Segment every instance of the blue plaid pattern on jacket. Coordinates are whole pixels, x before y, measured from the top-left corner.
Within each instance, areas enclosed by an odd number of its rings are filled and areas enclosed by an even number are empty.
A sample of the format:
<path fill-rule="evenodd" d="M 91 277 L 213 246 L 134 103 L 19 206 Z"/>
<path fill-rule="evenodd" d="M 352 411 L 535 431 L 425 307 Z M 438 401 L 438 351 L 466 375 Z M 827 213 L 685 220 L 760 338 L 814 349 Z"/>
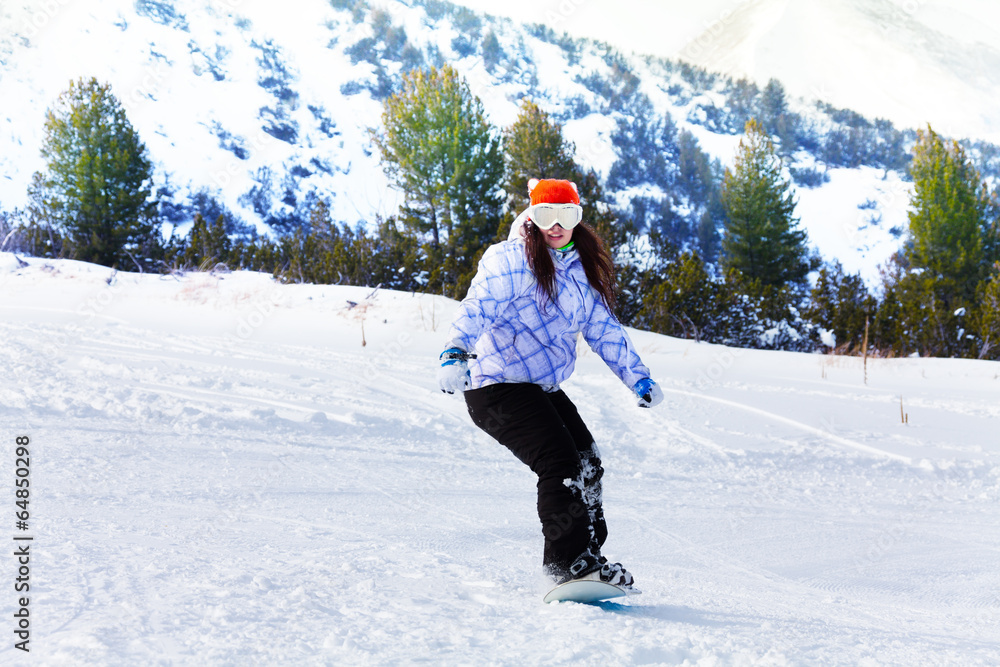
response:
<path fill-rule="evenodd" d="M 632 388 L 636 382 L 649 376 L 625 330 L 604 304 L 599 294 L 590 285 L 576 250 L 565 252 L 551 250 L 555 267 L 556 301 L 552 302 L 542 293 L 528 263 L 523 241 L 518 239 L 496 244 L 487 249 L 479 264 L 478 271 L 449 331 L 449 346 L 476 353 L 478 358 L 469 362 L 472 389 L 499 383 L 535 383 L 553 392 L 575 369 L 577 334 L 581 333 L 593 351 L 598 354 L 627 387 Z"/>

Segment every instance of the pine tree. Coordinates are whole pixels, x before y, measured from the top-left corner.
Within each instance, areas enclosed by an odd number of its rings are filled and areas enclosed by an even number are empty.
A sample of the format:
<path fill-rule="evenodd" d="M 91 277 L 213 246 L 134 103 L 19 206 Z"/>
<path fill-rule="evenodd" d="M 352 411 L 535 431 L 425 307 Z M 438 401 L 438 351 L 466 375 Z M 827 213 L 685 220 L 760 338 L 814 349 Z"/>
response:
<path fill-rule="evenodd" d="M 151 197 L 152 167 L 145 148 L 127 118 L 123 107 L 107 85 L 92 79 L 73 81 L 46 116 L 45 133 L 41 153 L 46 162 L 46 171 L 37 175 L 29 191 L 32 221 L 44 225 L 50 225 L 65 237 L 67 254 L 73 258 L 110 266 L 130 267 L 142 259 L 154 259 L 161 251 L 154 215 L 156 207 Z"/>
<path fill-rule="evenodd" d="M 578 170 L 573 158 L 575 146 L 563 138 L 562 126 L 551 119 L 550 115 L 529 99 L 524 99 L 514 124 L 504 130 L 503 143 L 505 162 L 504 188 L 508 195 L 509 209 L 516 213 L 527 207 L 530 202 L 526 184 L 531 178 L 546 179 L 550 178 L 574 180 Z"/>
<path fill-rule="evenodd" d="M 914 184 L 909 221 L 911 240 L 906 253 L 906 258 L 911 267 L 931 272 L 935 277 L 954 286 L 955 293 L 948 295 L 949 304 L 970 301 L 979 283 L 986 278 L 989 267 L 986 255 L 987 236 L 986 213 L 990 200 L 978 172 L 962 146 L 956 142 L 947 143 L 928 126 L 927 132 L 919 131 L 911 168 Z"/>
<path fill-rule="evenodd" d="M 679 150 L 677 126 L 668 112 L 657 118 L 651 105 L 646 102 L 633 119 L 619 118 L 611 138 L 618 153 L 618 158 L 609 170 L 608 185 L 615 189 L 623 189 L 634 186 L 653 185 L 669 193 L 674 183 Z"/>
<path fill-rule="evenodd" d="M 990 279 L 980 284 L 977 294 L 977 303 L 972 319 L 972 323 L 977 335 L 979 345 L 975 355 L 980 359 L 1000 360 L 1000 261 L 994 268 Z"/>
<path fill-rule="evenodd" d="M 386 100 L 382 116 L 383 130 L 372 135 L 380 151 L 383 166 L 390 179 L 404 194 L 405 202 L 401 209 L 403 222 L 412 233 L 427 234 L 427 259 L 431 275 L 429 287 L 456 296 L 471 278 L 476 253 L 496 236 L 500 213 L 500 184 L 504 173 L 499 139 L 487 121 L 481 101 L 471 93 L 468 85 L 452 67 L 446 66 L 429 72 L 415 71 L 404 77 L 402 90 Z"/>
<path fill-rule="evenodd" d="M 221 214 L 212 225 L 208 225 L 201 213 L 196 213 L 192 228 L 189 234 L 185 250 L 181 259 L 185 265 L 206 269 L 210 269 L 220 263 L 226 264 L 231 261 L 230 255 L 232 248 L 232 244 L 225 230 L 225 217 Z"/>
<path fill-rule="evenodd" d="M 483 62 L 484 66 L 488 72 L 493 73 L 506 56 L 500 43 L 494 31 L 492 29 L 487 32 L 482 41 L 481 46 Z"/>
<path fill-rule="evenodd" d="M 677 137 L 678 154 L 677 163 L 678 171 L 676 181 L 677 190 L 687 198 L 686 206 L 691 212 L 691 221 L 701 257 L 707 262 L 714 263 L 718 255 L 720 242 L 718 230 L 725 220 L 725 213 L 721 198 L 721 185 L 724 172 L 719 161 L 711 159 L 700 147 L 695 137 L 686 130 L 682 130 Z"/>
<path fill-rule="evenodd" d="M 985 262 L 993 271 L 1000 262 L 1000 198 L 996 189 L 990 193 L 984 221 L 984 254 Z"/>
<path fill-rule="evenodd" d="M 883 295 L 877 306 L 874 318 L 870 321 L 869 347 L 877 356 L 907 356 L 918 349 L 904 317 L 900 291 L 898 287 L 901 268 L 897 262 L 891 260 L 887 266 L 882 268 Z"/>
<path fill-rule="evenodd" d="M 661 250 L 663 262 L 652 271 L 643 276 L 643 298 L 633 323 L 654 332 L 687 339 L 705 340 L 706 335 L 711 335 L 718 305 L 718 284 L 712 281 L 702 259 L 696 254 L 691 252 L 677 253 L 654 232 L 650 237 L 650 244 Z"/>
<path fill-rule="evenodd" d="M 807 256 L 806 233 L 798 228 L 794 214 L 795 204 L 789 183 L 782 177 L 780 160 L 775 153 L 773 144 L 758 121 L 752 120 L 746 124 L 745 137 L 741 139 L 733 170 L 726 169 L 722 191 L 722 200 L 727 220 L 722 246 L 722 265 L 727 270 L 737 270 L 747 281 L 778 288 L 790 283 L 802 283 L 812 266 Z"/>
<path fill-rule="evenodd" d="M 781 83 L 775 79 L 770 80 L 761 92 L 759 103 L 760 118 L 763 125 L 772 129 L 780 144 L 781 155 L 790 155 L 796 148 L 796 142 L 794 127 L 797 121 L 788 109 L 785 92 Z"/>
<path fill-rule="evenodd" d="M 885 294 L 893 296 L 901 323 L 892 342 L 893 351 L 902 355 L 915 351 L 926 356 L 973 357 L 978 355 L 981 344 L 976 342 L 977 292 L 989 274 L 991 234 L 987 220 L 990 203 L 986 189 L 969 157 L 957 142 L 946 142 L 929 127 L 926 132 L 920 130 L 910 169 L 915 183 L 909 218 L 910 236 L 902 253 L 896 257 L 896 269 L 887 274 Z"/>
<path fill-rule="evenodd" d="M 877 301 L 869 292 L 860 275 L 845 275 L 842 265 L 836 261 L 832 264 L 821 268 L 815 283 L 811 291 L 809 303 L 803 314 L 812 322 L 833 334 L 836 341 L 835 348 L 850 353 L 860 349 L 864 340 L 865 322 L 874 317 L 877 305 Z"/>

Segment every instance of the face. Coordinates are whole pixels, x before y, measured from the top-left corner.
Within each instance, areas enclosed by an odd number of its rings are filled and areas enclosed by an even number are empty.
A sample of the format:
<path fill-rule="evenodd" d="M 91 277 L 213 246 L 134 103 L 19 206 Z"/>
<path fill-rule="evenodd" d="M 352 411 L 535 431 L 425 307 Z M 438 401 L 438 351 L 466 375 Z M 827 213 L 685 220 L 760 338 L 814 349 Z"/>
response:
<path fill-rule="evenodd" d="M 543 235 L 548 246 L 554 249 L 558 249 L 566 245 L 571 241 L 573 229 L 567 230 L 557 223 L 547 230 L 543 230 L 539 228 L 539 232 Z"/>

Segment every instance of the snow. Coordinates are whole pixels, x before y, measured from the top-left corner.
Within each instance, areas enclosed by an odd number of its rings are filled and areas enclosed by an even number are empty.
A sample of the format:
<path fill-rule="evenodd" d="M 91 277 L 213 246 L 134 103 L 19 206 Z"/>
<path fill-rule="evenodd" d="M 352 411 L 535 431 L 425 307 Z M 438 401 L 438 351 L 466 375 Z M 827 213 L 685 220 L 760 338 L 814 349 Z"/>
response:
<path fill-rule="evenodd" d="M 611 169 L 618 158 L 611 139 L 617 127 L 614 119 L 601 114 L 593 113 L 583 118 L 567 121 L 563 127 L 563 135 L 566 140 L 573 143 L 575 147 L 574 160 L 593 168 L 602 178 L 606 178 Z"/>
<path fill-rule="evenodd" d="M 832 331 L 820 328 L 819 333 L 822 344 L 831 349 L 836 348 L 836 336 Z"/>
<path fill-rule="evenodd" d="M 885 172 L 868 166 L 855 169 L 830 169 L 827 173 L 831 181 L 820 188 L 795 187 L 796 215 L 800 220 L 800 227 L 807 231 L 809 243 L 818 248 L 824 258 L 837 258 L 848 274 L 859 274 L 871 289 L 881 285 L 880 267 L 886 265 L 891 255 L 899 249 L 902 238 L 909 228 L 908 213 L 913 184 L 903 181 L 897 172 Z M 867 203 L 873 208 L 859 208 Z M 897 237 L 890 230 L 896 230 Z"/>
<path fill-rule="evenodd" d="M 16 258 L 0 252 L 0 412 L 7 484 L 13 475 L 15 435 L 31 437 L 31 664 L 664 664 L 985 665 L 1000 662 L 1000 577 L 995 564 L 1000 541 L 1000 446 L 995 435 L 1000 366 L 992 362 L 926 359 L 863 359 L 731 349 L 632 331 L 635 343 L 668 398 L 659 408 L 642 411 L 602 362 L 586 349 L 566 389 L 590 427 L 604 456 L 606 509 L 611 533 L 605 552 L 632 570 L 644 594 L 621 603 L 545 605 L 533 476 L 471 423 L 461 399 L 438 392 L 433 376 L 454 300 L 360 287 L 281 285 L 266 275 L 245 272 L 164 276 L 119 273 L 79 262 Z M 7 636 L 0 663 L 26 662 L 11 640 L 13 591 L 7 587 Z"/>
<path fill-rule="evenodd" d="M 301 195 L 314 188 L 329 199 L 335 219 L 353 224 L 396 211 L 401 196 L 389 190 L 370 148 L 368 126 L 377 124 L 382 106 L 367 95 L 342 96 L 339 86 L 362 76 L 343 53 L 329 48 L 330 41 L 349 37 L 358 27 L 344 24 L 327 2 L 307 2 L 294 12 L 260 0 L 240 0 L 221 7 L 198 0 L 177 0 L 176 11 L 187 19 L 187 30 L 177 30 L 137 15 L 133 1 L 107 0 L 95 4 L 60 1 L 27 3 L 23 16 L 40 15 L 37 29 L 22 32 L 31 42 L 15 50 L 17 58 L 5 64 L 0 82 L 8 127 L 0 139 L 0 198 L 6 208 L 25 205 L 31 174 L 45 167 L 39 154 L 45 113 L 71 80 L 93 76 L 110 83 L 156 163 L 158 180 L 169 174 L 181 193 L 207 188 L 230 208 L 268 234 L 259 216 L 239 197 L 253 187 L 259 170 L 270 169 L 279 186 L 284 170 L 295 163 L 309 166 L 311 156 L 328 163 L 330 173 L 315 172 L 301 183 Z M 261 46 L 274 43 L 299 98 L 289 118 L 309 140 L 296 146 L 269 135 L 262 128 L 261 109 L 278 107 L 275 97 L 259 85 Z M 336 125 L 333 137 L 312 129 L 317 122 L 308 106 L 333 110 Z M 222 146 L 215 128 L 226 131 L 245 149 L 241 159 Z M 224 78 L 219 82 L 208 72 L 206 54 L 216 59 Z M 248 18 L 251 28 L 245 32 L 236 21 Z M 29 19 L 14 20 L 14 30 Z M 74 57 L 63 57 L 68 44 Z M 363 122 L 341 123 L 345 117 Z"/>

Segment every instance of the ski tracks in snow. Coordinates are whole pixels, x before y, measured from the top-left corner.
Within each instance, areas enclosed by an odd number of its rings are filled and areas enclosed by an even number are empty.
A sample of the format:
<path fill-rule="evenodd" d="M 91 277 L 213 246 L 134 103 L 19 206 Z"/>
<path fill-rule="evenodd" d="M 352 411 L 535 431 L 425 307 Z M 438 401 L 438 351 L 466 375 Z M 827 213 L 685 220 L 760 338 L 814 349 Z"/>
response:
<path fill-rule="evenodd" d="M 656 410 L 640 410 L 607 369 L 586 359 L 566 388 L 596 437 L 605 462 L 606 507 L 611 533 L 606 552 L 634 572 L 644 594 L 621 605 L 544 605 L 534 479 L 511 455 L 470 424 L 462 399 L 439 394 L 433 380 L 441 334 L 425 328 L 448 314 L 406 295 L 381 294 L 367 313 L 368 346 L 362 349 L 355 322 L 300 294 L 282 313 L 289 334 L 234 339 L 200 329 L 194 314 L 219 317 L 205 283 L 188 325 L 151 329 L 140 300 L 121 292 L 106 317 L 64 325 L 50 311 L 6 308 L 0 410 L 6 422 L 30 430 L 36 447 L 39 570 L 37 643 L 39 664 L 413 664 L 862 664 L 988 664 L 1000 661 L 1000 581 L 993 565 L 1000 546 L 1000 465 L 990 449 L 963 459 L 953 441 L 935 434 L 934 450 L 919 441 L 928 429 L 888 433 L 877 419 L 888 400 L 860 410 L 867 394 L 839 377 L 814 394 L 794 374 L 802 356 L 772 357 L 776 374 L 743 372 L 735 363 L 725 381 L 696 392 L 687 380 L 713 358 L 664 338 L 646 363 L 676 368 L 676 377 L 661 379 L 670 399 Z M 958 397 L 962 420 L 990 419 L 990 407 Z M 371 290 L 317 288 L 311 294 L 363 300 Z M 816 421 L 833 410 L 852 415 L 850 431 Z M 252 286 L 236 317 L 254 307 Z M 921 409 L 934 401 L 918 394 L 910 404 Z"/>

